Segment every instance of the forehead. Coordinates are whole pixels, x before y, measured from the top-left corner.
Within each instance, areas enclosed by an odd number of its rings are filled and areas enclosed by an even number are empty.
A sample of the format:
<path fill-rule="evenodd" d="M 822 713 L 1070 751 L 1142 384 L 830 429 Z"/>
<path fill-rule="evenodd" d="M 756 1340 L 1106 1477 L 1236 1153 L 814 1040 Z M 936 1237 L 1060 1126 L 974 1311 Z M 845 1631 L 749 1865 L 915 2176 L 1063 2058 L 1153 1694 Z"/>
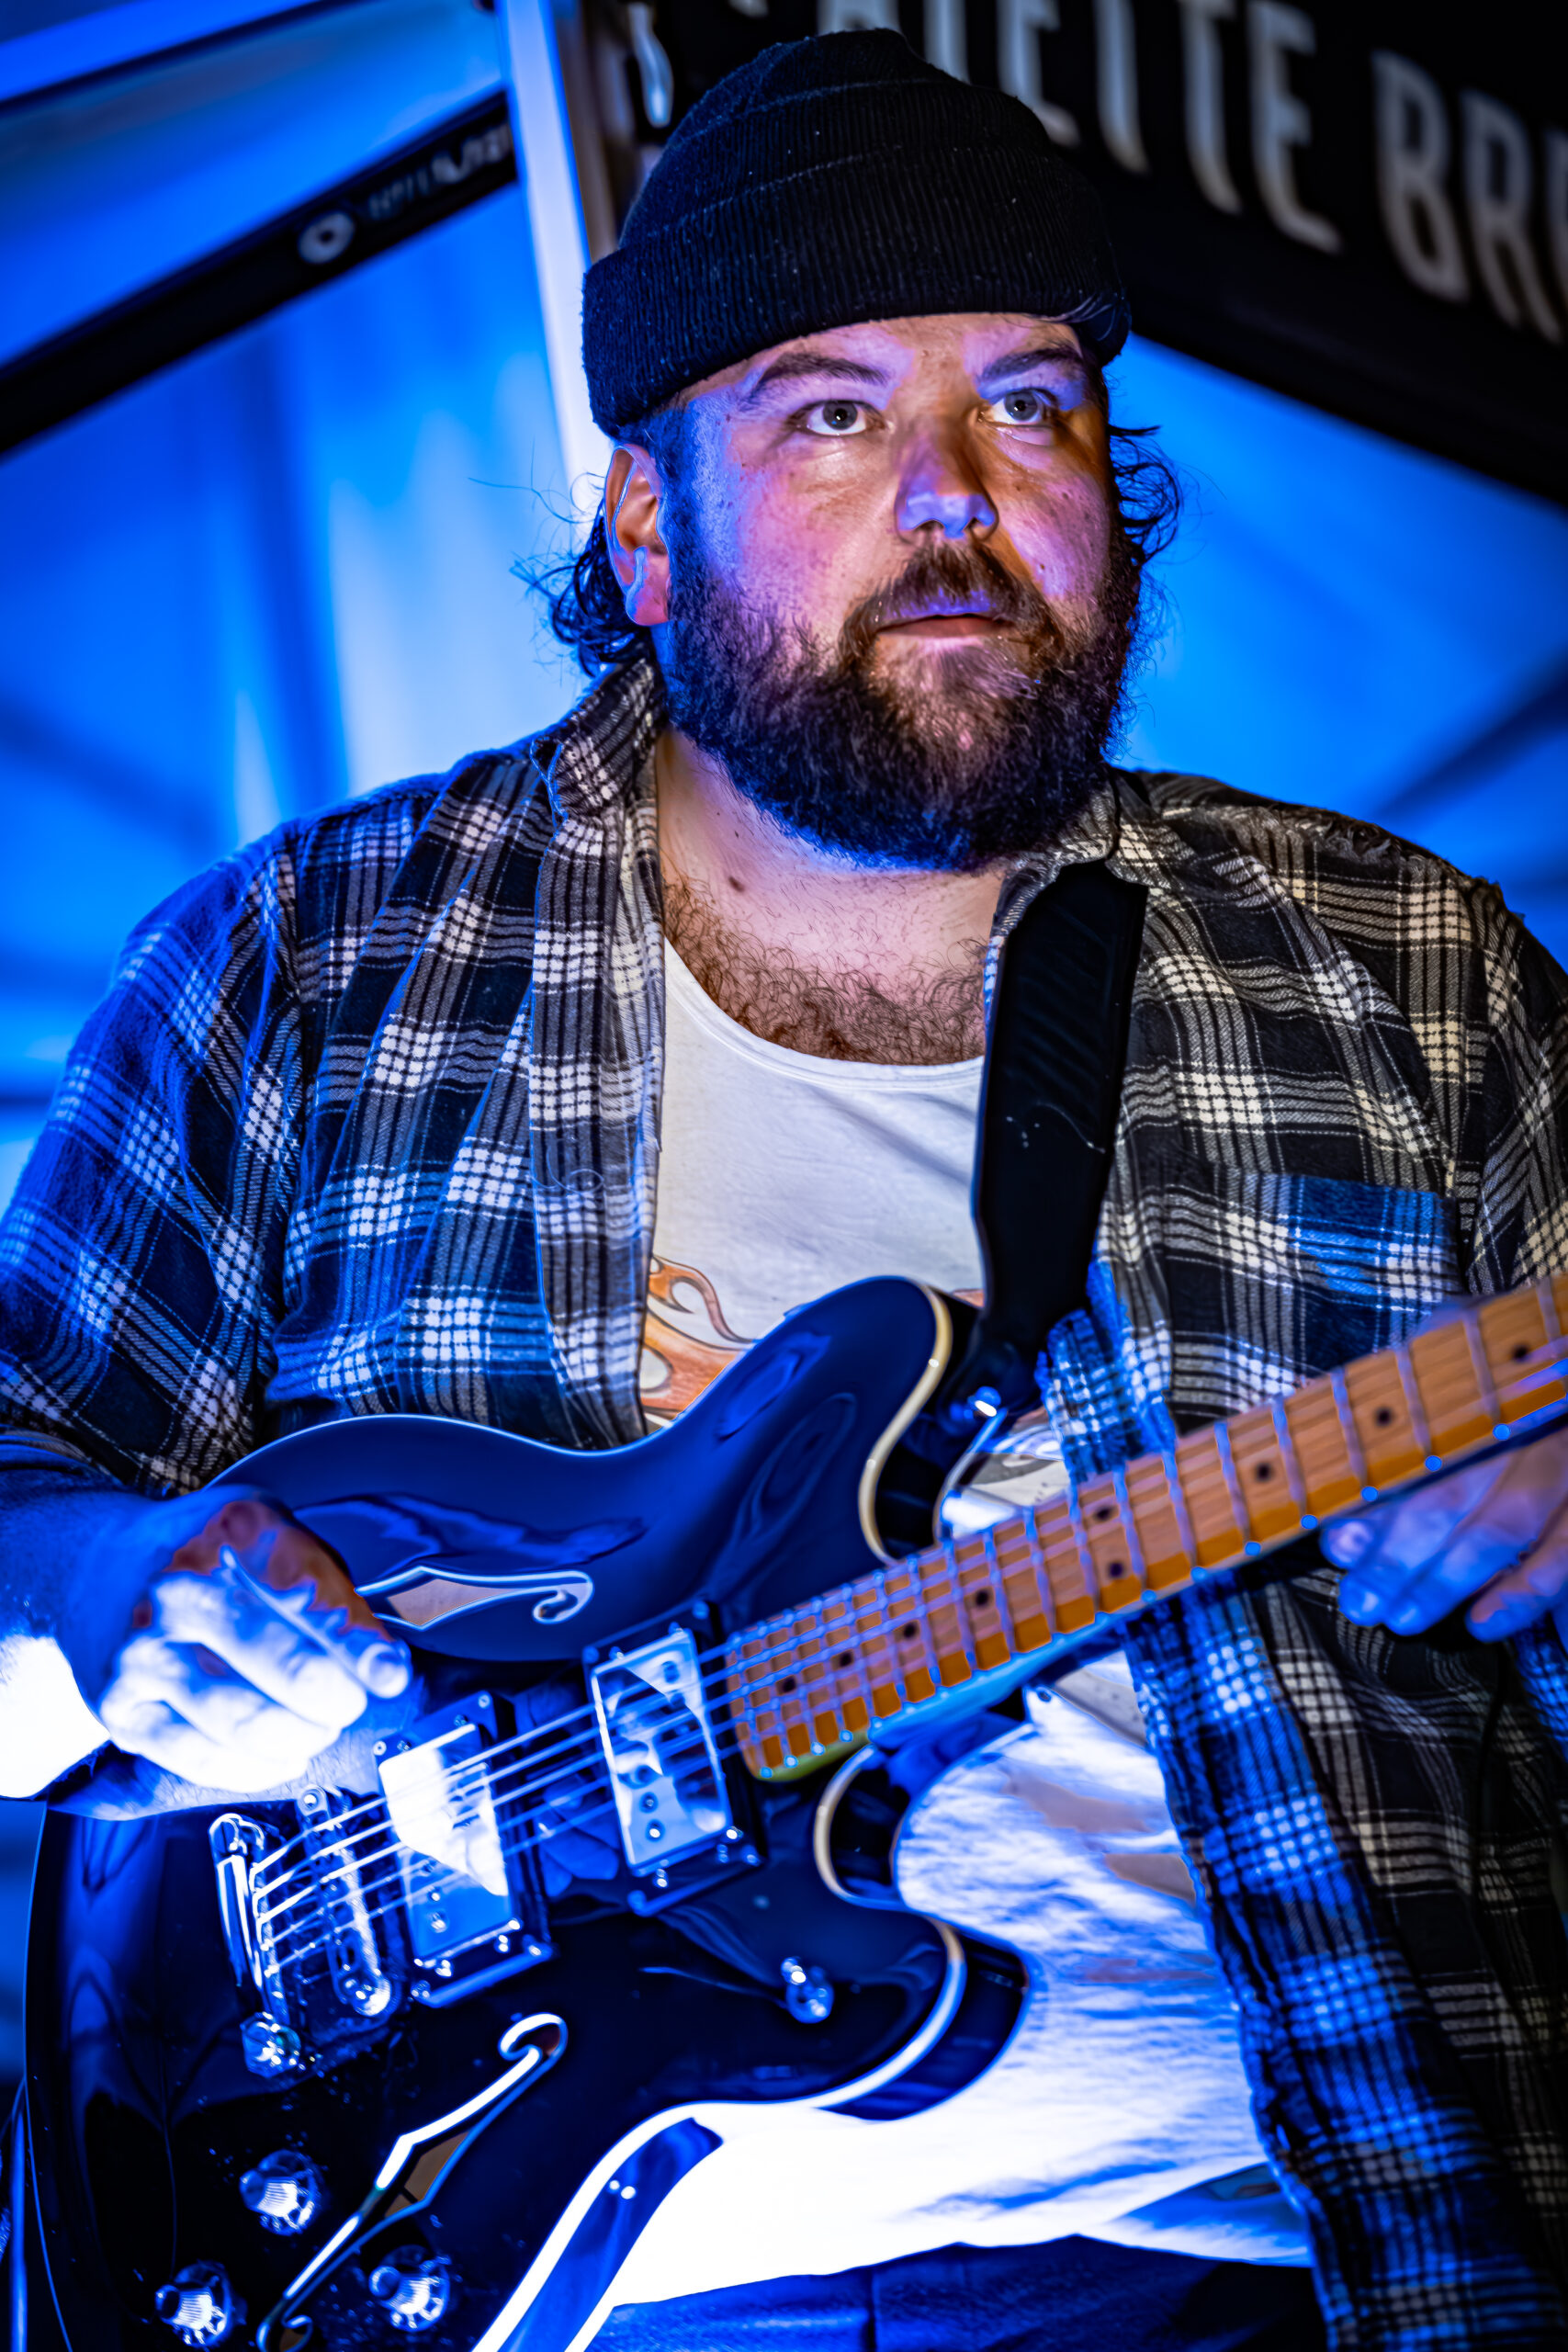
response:
<path fill-rule="evenodd" d="M 752 356 L 694 386 L 687 400 L 717 396 L 724 406 L 747 405 L 786 387 L 793 390 L 810 378 L 891 390 L 923 375 L 961 375 L 976 385 L 1043 368 L 1085 371 L 1087 364 L 1077 334 L 1070 324 L 1023 313 L 976 312 L 865 322 L 795 337 Z"/>

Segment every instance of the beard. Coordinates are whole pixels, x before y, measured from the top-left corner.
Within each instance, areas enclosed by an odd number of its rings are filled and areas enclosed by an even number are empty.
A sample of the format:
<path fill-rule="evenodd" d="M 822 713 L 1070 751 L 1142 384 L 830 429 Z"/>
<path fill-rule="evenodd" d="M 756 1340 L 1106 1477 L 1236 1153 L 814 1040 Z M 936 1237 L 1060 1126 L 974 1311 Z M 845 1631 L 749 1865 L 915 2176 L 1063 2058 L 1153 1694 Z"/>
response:
<path fill-rule="evenodd" d="M 852 610 L 832 646 L 752 606 L 715 575 L 685 498 L 665 515 L 671 561 L 670 619 L 658 634 L 668 718 L 705 752 L 722 763 L 739 791 L 787 831 L 859 863 L 965 873 L 1045 847 L 1089 802 L 1099 784 L 1105 744 L 1119 711 L 1139 605 L 1138 571 L 1124 535 L 1114 527 L 1105 573 L 1089 623 L 1071 631 L 1032 583 L 1015 577 L 985 546 L 967 541 L 919 548 L 898 577 Z M 878 664 L 879 629 L 934 605 L 978 605 L 1009 633 Z"/>

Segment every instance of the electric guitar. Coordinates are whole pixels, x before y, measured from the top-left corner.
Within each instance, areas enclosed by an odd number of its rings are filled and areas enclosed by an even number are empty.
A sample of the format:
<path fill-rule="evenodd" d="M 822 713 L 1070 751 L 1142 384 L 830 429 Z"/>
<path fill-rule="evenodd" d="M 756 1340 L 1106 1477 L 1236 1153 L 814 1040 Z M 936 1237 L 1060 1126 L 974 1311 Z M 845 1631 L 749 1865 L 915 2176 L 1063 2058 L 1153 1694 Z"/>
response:
<path fill-rule="evenodd" d="M 608 1454 L 567 1453 L 488 1429 L 399 1415 L 329 1424 L 270 1444 L 220 1480 L 274 1493 L 337 1551 L 380 1614 L 416 1643 L 433 1700 L 424 1717 L 380 1743 L 374 1796 L 329 1792 L 125 1820 L 51 1815 L 39 1854 L 28 1982 L 28 2124 L 49 2283 L 70 2352 L 148 2352 L 175 2344 L 346 2352 L 421 2335 L 434 2352 L 573 2352 L 598 2326 L 628 2250 L 668 2190 L 716 2144 L 726 2106 L 807 2101 L 872 2120 L 907 2115 L 952 2095 L 993 2062 L 1021 2016 L 1027 1977 L 1015 1954 L 900 1905 L 892 1852 L 904 1796 L 882 1768 L 888 1740 L 939 1728 L 1075 1658 L 1116 1619 L 1551 1419 L 1563 1407 L 1568 1275 L 1500 1297 L 975 1536 L 931 1542 L 932 1508 L 957 1450 L 931 1408 L 964 1332 L 957 1306 L 912 1283 L 863 1282 L 787 1318 L 665 1431 Z"/>

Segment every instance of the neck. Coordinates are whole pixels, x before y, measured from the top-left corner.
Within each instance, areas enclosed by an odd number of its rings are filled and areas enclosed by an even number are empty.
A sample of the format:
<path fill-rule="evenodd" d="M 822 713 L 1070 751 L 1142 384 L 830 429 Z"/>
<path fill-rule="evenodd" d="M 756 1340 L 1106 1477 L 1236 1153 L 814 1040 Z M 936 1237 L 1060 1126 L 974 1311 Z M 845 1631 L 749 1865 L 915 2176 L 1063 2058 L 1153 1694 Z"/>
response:
<path fill-rule="evenodd" d="M 1005 868 L 962 874 L 869 866 L 824 851 L 766 818 L 736 788 L 724 767 L 675 730 L 665 730 L 655 752 L 667 934 L 706 993 L 752 1033 L 798 1050 L 843 1059 L 909 1064 L 948 1062 L 979 1054 L 984 1046 L 982 967 Z"/>

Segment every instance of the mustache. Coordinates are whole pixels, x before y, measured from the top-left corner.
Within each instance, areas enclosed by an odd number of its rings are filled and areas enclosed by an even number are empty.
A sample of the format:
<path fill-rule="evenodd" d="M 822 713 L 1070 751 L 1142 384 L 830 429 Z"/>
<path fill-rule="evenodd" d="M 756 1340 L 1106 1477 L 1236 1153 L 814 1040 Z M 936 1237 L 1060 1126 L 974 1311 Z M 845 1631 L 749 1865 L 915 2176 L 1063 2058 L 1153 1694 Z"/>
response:
<path fill-rule="evenodd" d="M 1053 648 L 1062 644 L 1062 633 L 1047 602 L 1032 583 L 1015 575 L 984 544 L 945 541 L 917 548 L 903 571 L 852 608 L 840 628 L 840 661 L 848 668 L 863 662 L 882 628 L 937 611 L 976 613 L 1018 630 L 1033 642 Z"/>

